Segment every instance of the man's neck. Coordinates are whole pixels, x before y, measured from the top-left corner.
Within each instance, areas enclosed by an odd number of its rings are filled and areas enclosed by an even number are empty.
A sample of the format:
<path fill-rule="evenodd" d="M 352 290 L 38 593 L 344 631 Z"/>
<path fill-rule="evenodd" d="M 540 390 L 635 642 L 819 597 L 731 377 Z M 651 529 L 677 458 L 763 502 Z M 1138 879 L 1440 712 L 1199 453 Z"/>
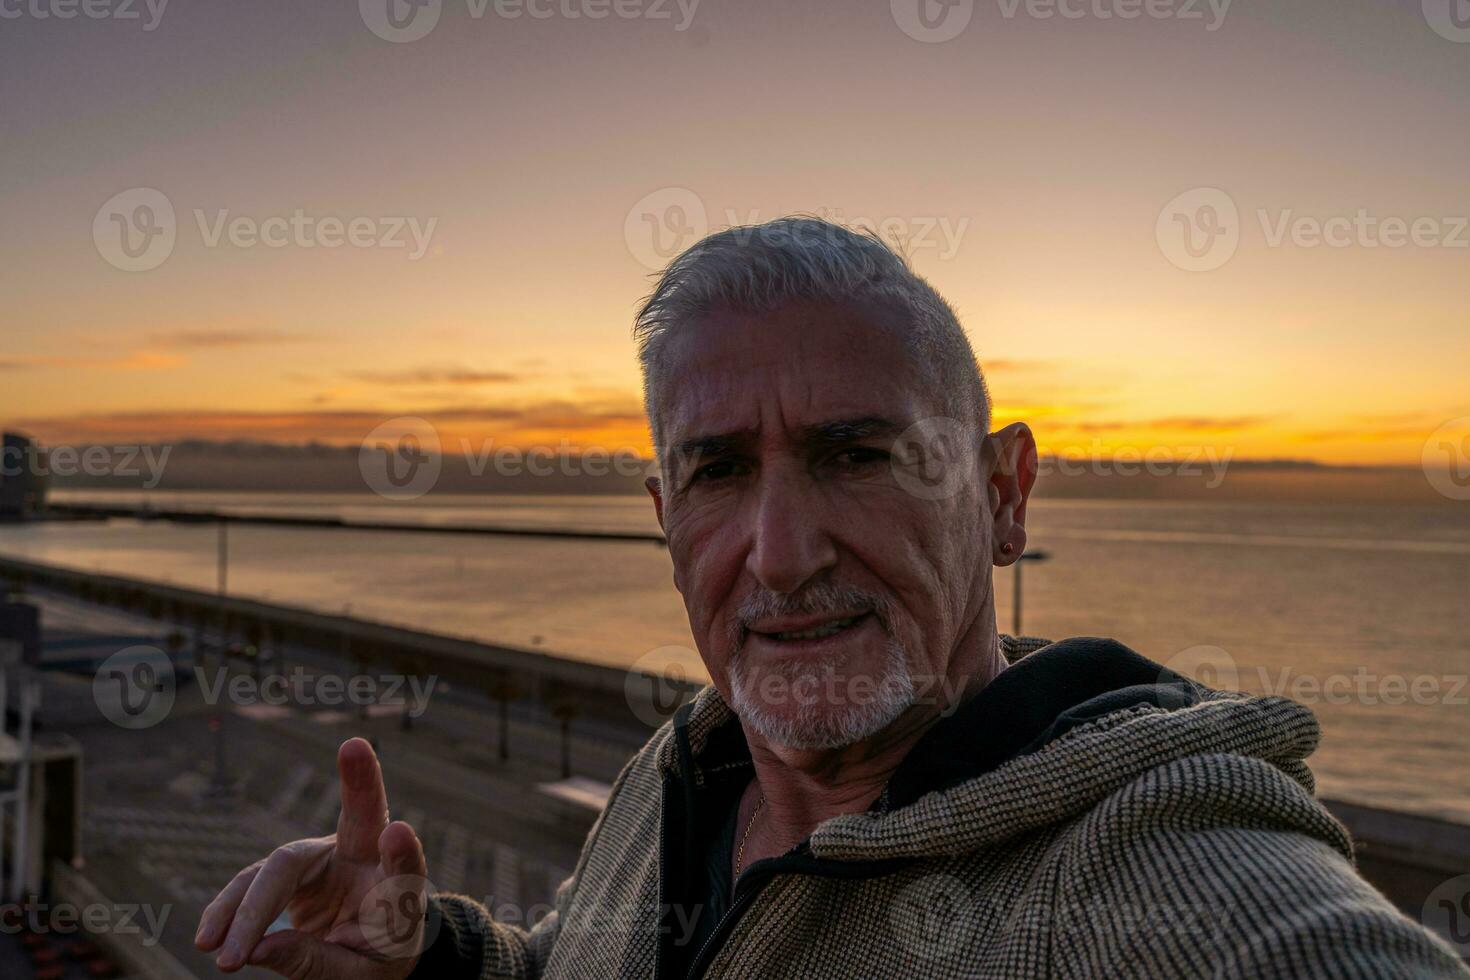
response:
<path fill-rule="evenodd" d="M 927 697 L 909 708 L 893 723 L 872 738 L 835 749 L 805 750 L 770 742 L 746 726 L 745 734 L 757 775 L 741 804 L 741 814 L 753 814 L 756 801 L 763 795 L 766 801 L 753 848 L 756 858 L 778 855 L 800 843 L 822 822 L 838 815 L 866 811 L 882 792 L 899 765 L 928 730 L 989 683 L 1006 666 L 991 619 L 988 638 L 979 637 L 967 655 L 953 658 L 949 686 L 936 686 L 935 697 Z M 952 692 L 952 703 L 936 696 L 943 689 Z"/>

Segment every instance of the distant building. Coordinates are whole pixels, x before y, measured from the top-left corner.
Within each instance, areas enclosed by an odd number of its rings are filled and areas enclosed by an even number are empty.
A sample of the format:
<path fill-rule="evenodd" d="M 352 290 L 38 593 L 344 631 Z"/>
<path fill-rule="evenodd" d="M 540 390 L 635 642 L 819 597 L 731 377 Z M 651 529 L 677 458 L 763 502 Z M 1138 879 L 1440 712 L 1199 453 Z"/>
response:
<path fill-rule="evenodd" d="M 31 439 L 17 433 L 4 433 L 0 446 L 0 521 L 22 520 L 36 515 L 45 509 L 46 483 L 46 465 L 45 451 Z"/>

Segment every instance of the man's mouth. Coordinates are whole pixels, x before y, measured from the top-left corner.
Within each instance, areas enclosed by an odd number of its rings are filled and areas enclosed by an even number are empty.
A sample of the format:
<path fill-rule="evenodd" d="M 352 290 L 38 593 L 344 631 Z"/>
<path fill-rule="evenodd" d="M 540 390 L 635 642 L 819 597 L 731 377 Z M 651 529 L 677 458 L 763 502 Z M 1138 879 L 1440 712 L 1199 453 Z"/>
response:
<path fill-rule="evenodd" d="M 765 638 L 783 642 L 792 642 L 820 640 L 835 636 L 858 626 L 870 616 L 870 611 L 836 618 L 803 617 L 804 622 L 752 624 L 749 631 Z"/>

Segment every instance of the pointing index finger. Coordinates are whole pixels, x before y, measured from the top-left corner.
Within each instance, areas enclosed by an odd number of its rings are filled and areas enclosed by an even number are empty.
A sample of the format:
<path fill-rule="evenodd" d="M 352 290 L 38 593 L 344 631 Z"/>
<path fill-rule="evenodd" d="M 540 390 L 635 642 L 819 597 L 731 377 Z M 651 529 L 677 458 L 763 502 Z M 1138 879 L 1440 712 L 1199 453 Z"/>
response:
<path fill-rule="evenodd" d="M 378 859 L 378 839 L 388 822 L 388 808 L 381 768 L 370 744 L 362 738 L 354 738 L 344 742 L 339 751 L 338 762 L 342 806 L 337 829 L 337 849 L 346 860 L 376 863 Z"/>

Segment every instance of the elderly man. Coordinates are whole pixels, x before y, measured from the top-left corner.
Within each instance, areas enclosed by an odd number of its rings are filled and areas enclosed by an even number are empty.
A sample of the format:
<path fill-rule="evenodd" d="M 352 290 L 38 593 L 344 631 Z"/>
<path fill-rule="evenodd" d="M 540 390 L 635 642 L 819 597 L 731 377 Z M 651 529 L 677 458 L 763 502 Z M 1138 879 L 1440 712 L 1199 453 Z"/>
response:
<path fill-rule="evenodd" d="M 648 484 L 697 644 L 713 683 L 654 735 L 621 774 L 553 913 L 528 932 L 500 923 L 469 898 L 425 895 L 424 853 L 408 825 L 389 822 L 380 771 L 368 745 L 356 739 L 341 748 L 342 816 L 335 837 L 289 844 L 235 878 L 203 914 L 197 941 L 227 972 L 252 962 L 293 978 L 938 977 L 1468 977 L 1453 952 L 1396 911 L 1354 872 L 1348 835 L 1315 800 L 1305 759 L 1320 734 L 1310 711 L 1288 700 L 1209 690 L 1109 640 L 1023 641 L 997 635 L 992 569 L 1021 559 L 1037 449 L 1024 423 L 991 432 L 987 391 L 964 332 L 945 301 L 879 240 L 812 219 L 787 219 L 709 236 L 670 265 L 637 319 L 647 410 L 663 474 Z M 264 934 L 283 910 L 295 928 Z"/>

